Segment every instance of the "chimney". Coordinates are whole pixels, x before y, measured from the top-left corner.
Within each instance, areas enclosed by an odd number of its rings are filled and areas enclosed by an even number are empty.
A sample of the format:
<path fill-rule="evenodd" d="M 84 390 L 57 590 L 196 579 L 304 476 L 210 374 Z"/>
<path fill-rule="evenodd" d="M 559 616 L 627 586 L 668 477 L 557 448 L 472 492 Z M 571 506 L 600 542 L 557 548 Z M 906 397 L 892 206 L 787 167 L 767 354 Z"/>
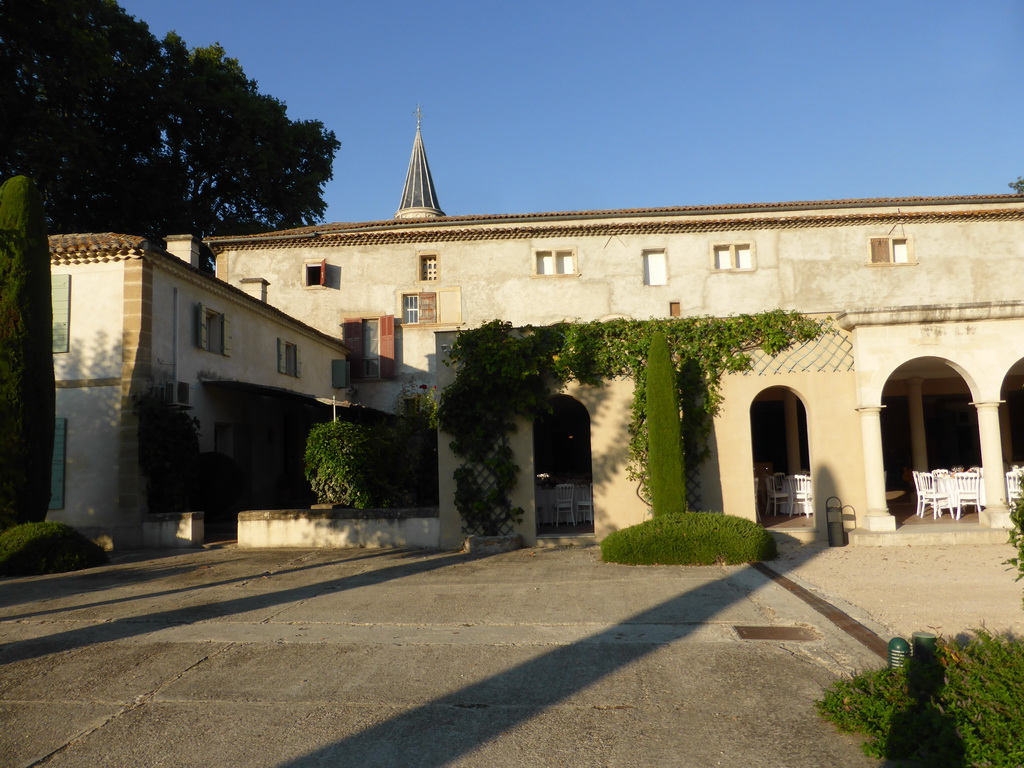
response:
<path fill-rule="evenodd" d="M 200 268 L 201 257 L 200 254 L 200 243 L 199 239 L 192 235 L 168 235 L 165 238 L 167 252 L 196 268 Z"/>
<path fill-rule="evenodd" d="M 243 291 L 264 303 L 267 303 L 267 290 L 269 283 L 266 279 L 257 277 L 255 278 L 242 278 L 240 281 L 240 286 Z"/>

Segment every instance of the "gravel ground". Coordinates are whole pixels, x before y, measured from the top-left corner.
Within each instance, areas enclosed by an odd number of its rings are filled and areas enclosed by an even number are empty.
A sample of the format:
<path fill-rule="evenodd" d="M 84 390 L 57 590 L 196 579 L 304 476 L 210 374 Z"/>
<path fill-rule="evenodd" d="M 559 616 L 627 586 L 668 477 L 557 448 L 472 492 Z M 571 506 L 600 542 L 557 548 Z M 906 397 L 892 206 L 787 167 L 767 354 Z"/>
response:
<path fill-rule="evenodd" d="M 982 545 L 891 547 L 831 547 L 820 545 L 780 548 L 780 558 L 769 564 L 783 574 L 829 598 L 837 598 L 836 604 L 859 620 L 880 625 L 872 628 L 909 639 L 913 631 L 927 631 L 949 638 L 982 626 L 992 632 L 1009 631 L 1024 638 L 1024 580 L 1016 581 L 1017 570 L 1003 563 L 1016 553 L 1011 545 Z"/>

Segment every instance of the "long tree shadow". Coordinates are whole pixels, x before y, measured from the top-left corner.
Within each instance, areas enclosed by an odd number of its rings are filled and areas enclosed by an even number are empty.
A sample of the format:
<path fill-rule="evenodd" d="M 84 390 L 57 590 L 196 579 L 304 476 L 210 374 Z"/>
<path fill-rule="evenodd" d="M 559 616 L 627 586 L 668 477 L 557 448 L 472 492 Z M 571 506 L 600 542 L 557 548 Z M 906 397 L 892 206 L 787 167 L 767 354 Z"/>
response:
<path fill-rule="evenodd" d="M 166 627 L 182 626 L 306 600 L 324 594 L 373 585 L 441 569 L 466 560 L 466 555 L 459 553 L 438 556 L 409 563 L 401 563 L 374 571 L 358 573 L 283 590 L 187 606 L 118 619 L 47 635 L 38 639 L 8 643 L 0 649 L 0 664 L 40 657 L 54 652 L 125 639 L 154 632 L 154 624 Z M 193 592 L 210 584 L 168 591 L 173 594 Z M 298 571 L 339 564 L 330 562 L 294 569 Z M 151 599 L 152 592 L 139 599 Z M 255 575 L 250 573 L 244 579 L 251 580 Z M 227 580 L 227 584 L 239 580 Z"/>
<path fill-rule="evenodd" d="M 176 594 L 190 593 L 235 584 L 242 584 L 263 576 L 281 576 L 343 564 L 356 563 L 363 560 L 395 555 L 395 550 L 377 550 L 354 557 L 270 570 L 255 574 L 249 573 L 233 578 L 150 592 L 137 593 L 110 599 L 15 614 L 0 615 L 0 621 L 13 621 L 66 613 L 71 610 L 78 611 L 160 598 Z M 87 591 L 93 592 L 167 578 L 195 571 L 197 567 L 192 561 L 182 564 L 159 568 L 98 568 L 76 574 L 76 583 L 86 580 L 95 580 Z M 6 605 L 0 600 L 0 608 L 21 603 L 34 602 L 29 599 L 13 600 Z M 239 557 L 226 561 L 218 561 L 217 566 L 224 566 L 245 559 Z M 77 589 L 63 595 L 83 593 L 87 590 Z M 69 579 L 62 573 L 54 578 L 64 577 L 62 583 L 68 583 Z"/>

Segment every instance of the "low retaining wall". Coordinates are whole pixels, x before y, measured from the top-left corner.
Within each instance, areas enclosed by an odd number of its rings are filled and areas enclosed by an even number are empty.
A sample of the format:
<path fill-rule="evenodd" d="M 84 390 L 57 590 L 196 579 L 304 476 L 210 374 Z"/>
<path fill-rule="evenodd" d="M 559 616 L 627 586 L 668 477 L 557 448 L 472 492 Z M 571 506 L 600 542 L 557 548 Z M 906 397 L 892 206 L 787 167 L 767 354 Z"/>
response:
<path fill-rule="evenodd" d="M 204 511 L 194 512 L 149 514 L 143 519 L 142 528 L 143 546 L 149 548 L 181 548 L 200 547 L 204 543 L 205 535 Z"/>
<path fill-rule="evenodd" d="M 438 508 L 366 509 L 315 507 L 310 509 L 276 510 L 251 510 L 238 513 L 238 547 L 243 548 L 331 548 L 354 547 L 377 548 L 438 548 L 440 539 Z"/>

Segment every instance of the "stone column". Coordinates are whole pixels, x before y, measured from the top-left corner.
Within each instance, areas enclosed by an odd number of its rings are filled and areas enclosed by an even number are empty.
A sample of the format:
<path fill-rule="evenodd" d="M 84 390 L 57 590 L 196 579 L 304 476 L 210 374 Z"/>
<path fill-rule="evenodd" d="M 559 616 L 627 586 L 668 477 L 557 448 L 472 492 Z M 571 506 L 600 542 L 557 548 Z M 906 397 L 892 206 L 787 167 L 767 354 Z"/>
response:
<path fill-rule="evenodd" d="M 896 519 L 888 512 L 885 493 L 884 466 L 880 422 L 881 405 L 856 409 L 860 415 L 864 458 L 864 467 L 867 503 L 866 513 L 861 522 L 863 528 L 869 531 L 896 531 Z"/>
<path fill-rule="evenodd" d="M 923 378 L 918 378 L 907 379 L 912 459 L 912 469 L 921 472 L 929 471 L 927 452 L 926 433 L 923 409 L 922 390 Z"/>
<path fill-rule="evenodd" d="M 786 390 L 784 396 L 784 413 L 786 436 L 787 462 L 790 474 L 795 474 L 806 467 L 801 467 L 800 437 L 797 396 L 793 392 Z"/>
<path fill-rule="evenodd" d="M 973 405 L 977 408 L 982 460 L 986 498 L 986 505 L 979 515 L 981 524 L 993 528 L 1011 528 L 1010 514 L 1006 501 L 1005 480 L 999 418 L 999 401 L 994 402 L 974 402 Z"/>

